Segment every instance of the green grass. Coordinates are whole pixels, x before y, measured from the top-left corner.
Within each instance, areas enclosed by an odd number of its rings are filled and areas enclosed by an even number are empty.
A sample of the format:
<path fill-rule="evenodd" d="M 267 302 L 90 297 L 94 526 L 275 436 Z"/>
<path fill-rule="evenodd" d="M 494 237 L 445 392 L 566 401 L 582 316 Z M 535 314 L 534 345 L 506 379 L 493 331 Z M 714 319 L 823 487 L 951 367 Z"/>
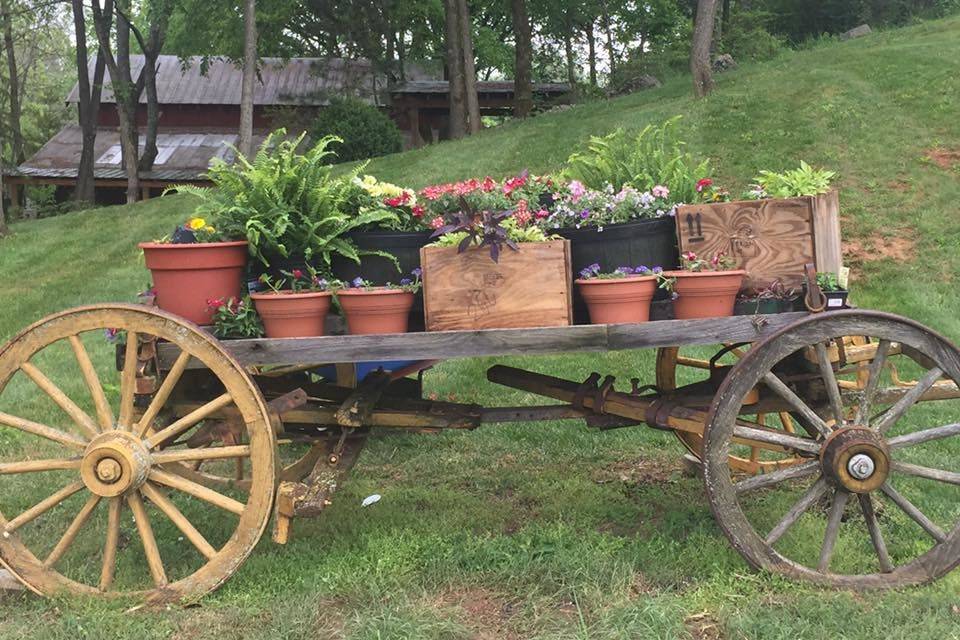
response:
<path fill-rule="evenodd" d="M 679 472 L 680 449 L 672 435 L 639 428 L 597 434 L 571 422 L 491 427 L 473 433 L 414 436 L 384 434 L 369 445 L 349 482 L 321 519 L 296 522 L 293 541 L 284 549 L 265 540 L 231 580 L 196 608 L 127 613 L 125 604 L 0 594 L 0 638 L 507 638 L 957 638 L 959 573 L 924 588 L 869 595 L 819 590 L 751 572 L 713 522 L 700 482 Z M 930 148 L 960 149 L 956 101 L 960 91 L 960 19 L 953 18 L 798 52 L 719 77 L 718 90 L 706 100 L 692 101 L 686 78 L 670 82 L 660 89 L 509 124 L 462 142 L 447 143 L 375 161 L 368 170 L 384 179 L 414 186 L 484 174 L 554 170 L 586 136 L 658 121 L 679 113 L 692 151 L 711 157 L 720 177 L 736 194 L 760 168 L 784 169 L 805 161 L 839 170 L 844 231 L 858 305 L 905 314 L 960 339 L 960 297 L 955 276 L 960 268 L 960 173 L 925 159 Z M 0 242 L 0 339 L 48 313 L 79 304 L 132 299 L 147 281 L 135 242 L 163 235 L 190 213 L 191 200 L 173 197 L 129 207 L 108 208 L 13 225 L 15 235 Z M 477 384 L 493 359 L 447 363 L 428 375 L 428 392 L 492 405 L 526 401 L 525 395 Z M 652 353 L 508 360 L 513 364 L 577 379 L 596 369 L 623 378 L 652 376 Z M 945 409 L 922 407 L 915 420 L 951 420 Z M 36 486 L 15 495 L 17 505 L 27 506 L 41 494 Z M 20 452 L 21 441 L 0 438 L 4 457 Z M 384 495 L 380 504 L 361 509 L 360 500 L 374 492 Z M 13 386 L 14 402 L 32 402 L 24 385 Z M 853 559 L 870 551 L 850 544 L 842 554 Z M 949 469 L 953 450 L 937 449 L 934 454 Z M 83 387 L 73 378 L 67 391 Z"/>

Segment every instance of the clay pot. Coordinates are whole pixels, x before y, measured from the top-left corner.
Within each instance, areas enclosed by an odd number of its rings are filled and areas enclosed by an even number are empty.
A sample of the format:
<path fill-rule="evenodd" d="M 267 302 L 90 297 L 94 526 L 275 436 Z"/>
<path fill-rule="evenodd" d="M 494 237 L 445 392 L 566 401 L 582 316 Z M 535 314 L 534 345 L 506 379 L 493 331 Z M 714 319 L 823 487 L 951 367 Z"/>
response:
<path fill-rule="evenodd" d="M 673 289 L 677 296 L 674 302 L 674 314 L 676 319 L 686 319 L 724 317 L 733 315 L 737 294 L 741 287 L 746 270 L 736 270 L 734 271 L 713 271 L 705 272 L 673 271 L 663 273 L 667 277 L 677 278 Z"/>
<path fill-rule="evenodd" d="M 414 294 L 400 289 L 374 288 L 372 289 L 344 289 L 337 293 L 338 300 L 346 318 L 349 333 L 355 335 L 401 333 L 407 332 L 409 316 L 414 302 Z"/>
<path fill-rule="evenodd" d="M 312 337 L 325 335 L 325 320 L 331 304 L 332 294 L 325 291 L 293 293 L 284 291 L 279 293 L 274 292 L 251 294 L 257 311 L 263 322 L 267 337 L 271 338 Z"/>
<path fill-rule="evenodd" d="M 657 290 L 657 278 L 650 276 L 611 279 L 579 279 L 575 281 L 587 305 L 591 323 L 596 324 L 616 324 L 648 322 L 651 302 Z"/>
<path fill-rule="evenodd" d="M 200 325 L 212 324 L 213 311 L 209 308 L 208 300 L 233 298 L 240 299 L 242 282 L 248 255 L 248 244 L 245 240 L 236 242 L 180 244 L 141 243 L 137 245 L 144 251 L 146 266 L 151 272 L 156 293 L 156 302 L 159 307 Z"/>

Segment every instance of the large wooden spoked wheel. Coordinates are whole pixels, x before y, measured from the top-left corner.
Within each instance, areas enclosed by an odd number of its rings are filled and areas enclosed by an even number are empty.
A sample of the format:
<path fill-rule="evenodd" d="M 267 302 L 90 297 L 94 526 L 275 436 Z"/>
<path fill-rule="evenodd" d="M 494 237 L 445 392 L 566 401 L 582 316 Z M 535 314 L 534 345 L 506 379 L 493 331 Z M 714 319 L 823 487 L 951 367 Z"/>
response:
<path fill-rule="evenodd" d="M 877 312 L 841 311 L 812 316 L 790 326 L 754 346 L 727 376 L 714 399 L 705 434 L 705 485 L 713 514 L 730 541 L 752 566 L 824 585 L 849 588 L 897 587 L 929 582 L 943 575 L 960 563 L 960 476 L 956 469 L 960 445 L 957 401 L 921 402 L 937 398 L 957 398 L 956 383 L 960 378 L 960 353 L 950 342 L 913 321 Z M 744 397 L 758 385 L 781 399 L 815 426 L 815 437 L 805 433 L 787 434 L 748 423 L 738 417 Z M 734 478 L 727 461 L 732 448 L 745 441 L 764 441 L 806 459 L 801 465 L 745 479 Z M 862 391 L 844 391 L 827 352 L 830 342 L 847 335 L 864 336 L 877 345 Z M 820 359 L 813 369 L 790 373 L 780 364 L 811 347 Z M 918 381 L 908 388 L 891 383 L 886 362 L 894 359 Z"/>
<path fill-rule="evenodd" d="M 688 370 L 699 373 L 698 378 L 706 379 L 710 370 L 710 360 L 682 353 L 679 347 L 658 348 L 656 359 L 656 387 L 661 392 L 668 393 L 676 390 L 683 382 L 681 374 Z M 801 460 L 780 454 L 770 455 L 762 443 L 751 447 L 741 455 L 730 454 L 729 463 L 736 472 L 751 474 L 763 473 L 795 464 Z M 761 413 L 755 415 L 756 422 L 791 433 L 796 431 L 795 421 L 788 411 L 773 414 Z M 703 432 L 678 430 L 672 431 L 684 447 L 698 460 L 703 461 Z M 750 347 L 748 345 L 737 348 L 730 348 L 722 359 L 725 365 L 729 366 L 739 360 Z"/>
<path fill-rule="evenodd" d="M 45 318 L 18 335 L 0 351 L 0 558 L 25 585 L 42 595 L 63 592 L 131 597 L 154 602 L 197 598 L 218 587 L 239 567 L 259 540 L 271 515 L 275 488 L 276 440 L 261 394 L 236 361 L 209 335 L 172 315 L 140 306 L 120 304 L 78 308 Z M 223 392 L 188 415 L 167 424 L 158 419 L 191 358 L 203 363 L 221 381 Z M 247 458 L 251 472 L 249 492 L 230 495 L 203 486 L 175 472 L 190 461 Z M 153 393 L 137 404 L 138 345 L 154 337 L 182 349 L 172 368 Z M 188 449 L 183 443 L 209 416 L 228 410 L 243 419 L 246 445 Z M 105 330 L 125 341 L 125 354 L 120 362 L 104 337 Z"/>

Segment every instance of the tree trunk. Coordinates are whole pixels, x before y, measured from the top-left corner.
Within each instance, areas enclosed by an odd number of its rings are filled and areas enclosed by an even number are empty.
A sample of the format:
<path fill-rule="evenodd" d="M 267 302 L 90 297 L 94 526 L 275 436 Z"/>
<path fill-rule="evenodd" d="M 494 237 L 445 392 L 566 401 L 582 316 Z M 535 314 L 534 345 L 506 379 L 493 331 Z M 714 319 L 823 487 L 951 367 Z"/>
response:
<path fill-rule="evenodd" d="M 243 74 L 242 78 L 240 127 L 238 148 L 243 155 L 250 157 L 253 153 L 252 142 L 253 132 L 254 98 L 256 75 L 257 51 L 256 0 L 245 0 Z"/>
<path fill-rule="evenodd" d="M 157 141 L 159 118 L 160 114 L 156 81 L 158 60 L 158 56 L 153 52 L 149 55 L 145 54 L 144 66 L 141 75 L 143 79 L 147 102 L 145 142 L 143 152 L 139 159 L 139 167 L 141 171 L 150 171 L 153 167 L 155 161 L 158 154 Z"/>
<path fill-rule="evenodd" d="M 477 79 L 472 38 L 472 24 L 466 0 L 458 0 L 458 14 L 460 30 L 461 50 L 463 61 L 464 91 L 468 117 L 468 130 L 471 134 L 479 132 L 482 127 L 477 89 Z"/>
<path fill-rule="evenodd" d="M 445 35 L 448 73 L 450 113 L 449 118 L 449 138 L 454 139 L 463 138 L 466 134 L 466 123 L 467 119 L 463 57 L 460 38 L 458 0 L 445 0 Z"/>
<path fill-rule="evenodd" d="M 728 31 L 729 25 L 731 4 L 731 0 L 723 0 L 722 5 L 721 30 L 725 33 Z"/>
<path fill-rule="evenodd" d="M 567 73 L 567 79 L 572 91 L 576 91 L 576 75 L 574 53 L 573 48 L 572 35 L 568 32 L 565 36 L 564 41 L 565 57 Z"/>
<path fill-rule="evenodd" d="M 511 0 L 512 10 L 512 20 L 516 43 L 515 52 L 515 84 L 514 93 L 515 97 L 514 110 L 514 116 L 518 118 L 525 118 L 530 114 L 533 108 L 532 63 L 532 39 L 531 26 L 526 6 L 526 0 Z"/>
<path fill-rule="evenodd" d="M 139 100 L 139 92 L 132 78 L 130 63 L 130 25 L 125 18 L 118 15 L 116 25 L 117 52 L 111 71 L 111 83 L 115 96 L 118 113 L 122 160 L 127 179 L 126 203 L 136 202 L 140 197 L 139 162 L 139 133 L 136 119 Z"/>
<path fill-rule="evenodd" d="M 91 82 L 87 44 L 87 31 L 83 0 L 72 0 L 76 47 L 76 62 L 78 77 L 78 118 L 82 135 L 82 145 L 76 186 L 73 195 L 75 202 L 95 202 L 94 154 L 103 79 L 105 70 L 105 56 L 98 54 L 94 66 L 94 74 Z"/>
<path fill-rule="evenodd" d="M 2 170 L 0 170 L 0 238 L 7 236 L 9 233 L 9 229 L 7 225 L 4 206 L 3 203 L 3 177 Z"/>
<path fill-rule="evenodd" d="M 603 25 L 606 41 L 606 47 L 609 60 L 609 67 L 611 76 L 615 72 L 618 65 L 614 44 L 614 40 L 609 10 L 606 0 L 604 0 L 602 7 L 603 13 L 602 15 Z M 644 51 L 641 47 L 640 52 Z"/>
<path fill-rule="evenodd" d="M 13 160 L 16 165 L 24 162 L 24 144 L 21 123 L 21 113 L 20 84 L 12 28 L 12 20 L 8 0 L 0 0 L 0 10 L 3 20 L 3 34 L 4 48 L 8 71 L 10 124 L 12 143 Z"/>
<path fill-rule="evenodd" d="M 699 0 L 694 29 L 690 62 L 694 85 L 694 92 L 697 97 L 703 97 L 710 93 L 713 87 L 710 59 L 710 49 L 713 36 L 717 4 L 717 0 Z"/>
<path fill-rule="evenodd" d="M 597 64 L 596 47 L 594 26 L 591 22 L 584 30 L 587 39 L 588 47 L 588 54 L 589 74 L 590 84 L 594 87 L 598 86 L 597 71 Z"/>

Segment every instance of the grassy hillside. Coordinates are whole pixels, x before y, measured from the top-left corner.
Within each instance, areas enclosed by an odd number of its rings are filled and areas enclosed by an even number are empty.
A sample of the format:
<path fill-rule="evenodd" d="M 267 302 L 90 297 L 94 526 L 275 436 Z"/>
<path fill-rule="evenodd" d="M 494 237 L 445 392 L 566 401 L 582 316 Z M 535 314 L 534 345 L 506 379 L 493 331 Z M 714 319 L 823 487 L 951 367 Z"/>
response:
<path fill-rule="evenodd" d="M 292 544 L 280 549 L 266 541 L 230 582 L 196 609 L 124 614 L 124 606 L 74 600 L 53 602 L 0 593 L 0 637 L 7 638 L 504 638 L 635 638 L 958 637 L 956 604 L 960 573 L 927 588 L 868 596 L 811 589 L 749 572 L 713 523 L 699 481 L 680 474 L 679 449 L 670 435 L 637 428 L 598 435 L 568 422 L 429 437 L 386 436 L 369 446 L 350 482 L 321 520 L 298 523 Z M 685 136 L 694 152 L 711 158 L 723 183 L 737 194 L 759 169 L 784 169 L 805 161 L 839 170 L 847 263 L 854 267 L 857 304 L 906 314 L 959 339 L 960 203 L 960 19 L 953 18 L 843 43 L 831 43 L 722 75 L 715 93 L 703 101 L 693 101 L 685 78 L 656 90 L 512 123 L 461 142 L 443 144 L 374 161 L 368 171 L 385 179 L 414 186 L 484 174 L 553 170 L 588 136 L 683 115 Z M 131 300 L 147 281 L 134 244 L 165 234 L 191 211 L 190 199 L 173 197 L 129 207 L 114 207 L 14 225 L 15 236 L 0 241 L 0 339 L 49 312 L 94 301 Z M 475 387 L 489 361 L 444 364 L 428 377 L 429 392 L 460 400 L 496 403 L 523 401 L 520 395 Z M 620 379 L 651 372 L 651 354 L 521 361 L 520 365 L 581 379 L 592 370 L 616 373 Z M 385 495 L 381 504 L 361 510 L 359 500 L 374 492 Z"/>

